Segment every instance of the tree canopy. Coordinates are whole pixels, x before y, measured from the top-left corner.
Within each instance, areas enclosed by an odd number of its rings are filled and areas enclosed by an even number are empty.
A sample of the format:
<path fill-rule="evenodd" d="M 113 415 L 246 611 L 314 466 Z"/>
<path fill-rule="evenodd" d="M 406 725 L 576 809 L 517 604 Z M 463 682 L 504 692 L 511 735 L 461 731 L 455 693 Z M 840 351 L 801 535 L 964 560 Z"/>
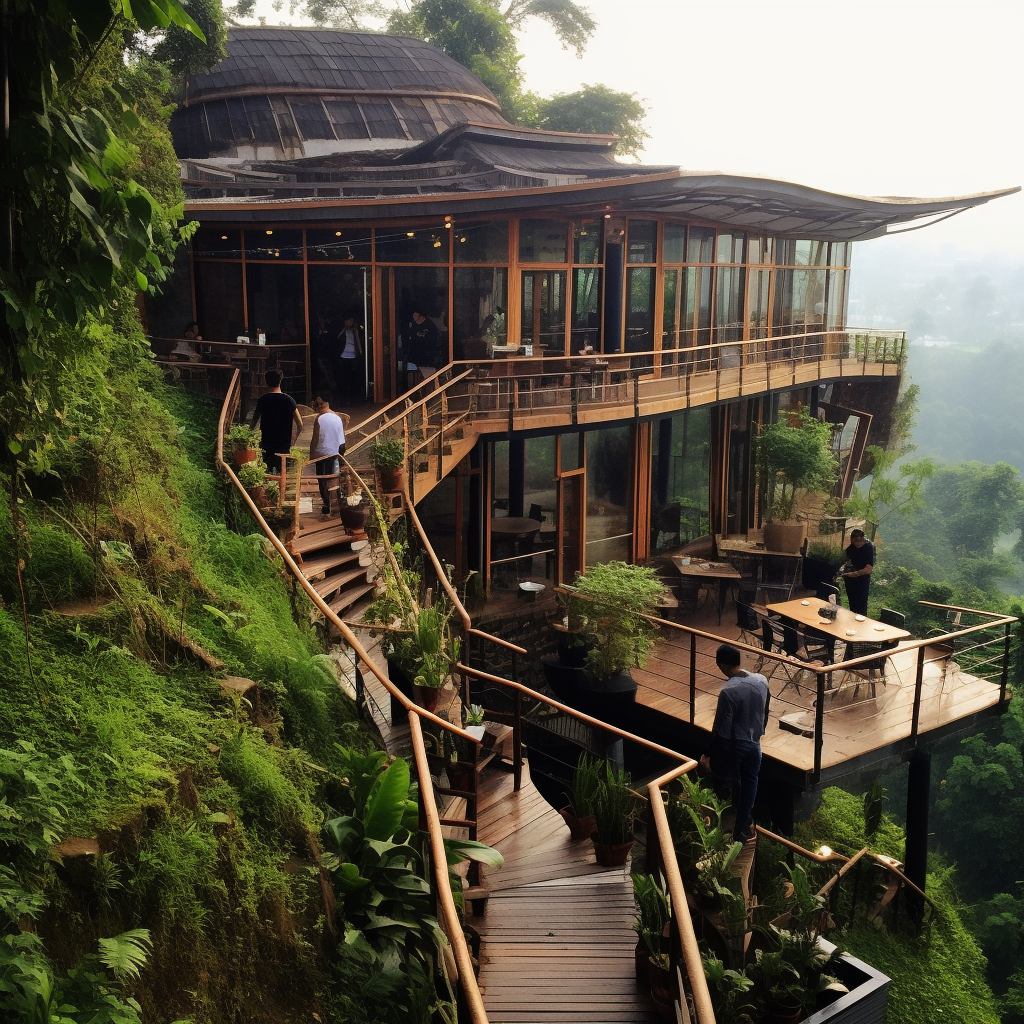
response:
<path fill-rule="evenodd" d="M 538 104 L 537 125 L 548 130 L 583 133 L 614 134 L 621 138 L 617 148 L 619 154 L 637 156 L 649 135 L 641 126 L 647 109 L 635 94 L 615 91 L 603 85 L 584 85 L 579 91 L 557 95 Z"/>

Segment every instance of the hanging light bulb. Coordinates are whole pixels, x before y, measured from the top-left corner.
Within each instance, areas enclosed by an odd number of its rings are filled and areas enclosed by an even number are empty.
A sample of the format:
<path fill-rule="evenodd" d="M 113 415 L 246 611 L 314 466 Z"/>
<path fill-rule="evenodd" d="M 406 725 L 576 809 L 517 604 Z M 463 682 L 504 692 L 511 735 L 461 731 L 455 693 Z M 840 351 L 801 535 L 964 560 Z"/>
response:
<path fill-rule="evenodd" d="M 267 228 L 266 233 L 268 236 L 273 234 L 273 230 Z"/>

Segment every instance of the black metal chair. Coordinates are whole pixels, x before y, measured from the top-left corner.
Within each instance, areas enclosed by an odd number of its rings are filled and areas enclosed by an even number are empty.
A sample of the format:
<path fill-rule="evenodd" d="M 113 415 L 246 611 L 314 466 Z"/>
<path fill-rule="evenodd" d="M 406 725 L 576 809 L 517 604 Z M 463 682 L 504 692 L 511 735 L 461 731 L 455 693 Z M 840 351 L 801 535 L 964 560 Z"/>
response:
<path fill-rule="evenodd" d="M 831 584 L 825 583 L 819 583 L 816 590 L 816 598 L 820 600 L 828 601 L 830 596 L 834 596 L 838 600 L 840 596 L 840 592 L 839 588 Z"/>
<path fill-rule="evenodd" d="M 879 622 L 901 629 L 905 628 L 906 622 L 906 617 L 903 613 L 890 609 L 884 608 L 879 610 L 878 619 Z"/>
<path fill-rule="evenodd" d="M 779 557 L 765 556 L 762 561 L 761 577 L 758 584 L 758 590 L 765 593 L 765 603 L 790 600 L 801 568 L 801 558 Z"/>
<path fill-rule="evenodd" d="M 691 579 L 680 579 L 677 583 L 677 596 L 678 600 L 677 617 L 693 615 L 697 610 L 700 600 L 701 584 Z"/>
<path fill-rule="evenodd" d="M 795 628 L 785 624 L 779 619 L 765 616 L 761 619 L 762 635 L 762 647 L 765 652 L 781 655 L 789 660 L 782 660 L 763 658 L 758 672 L 770 664 L 771 668 L 764 675 L 769 681 L 781 669 L 787 680 L 779 692 L 780 696 L 789 685 L 793 685 L 799 695 L 801 694 L 800 677 L 804 669 L 795 654 L 798 643 L 798 636 Z"/>
<path fill-rule="evenodd" d="M 886 683 L 886 667 L 888 660 L 888 654 L 898 646 L 898 640 L 889 641 L 853 642 L 845 644 L 844 660 L 850 660 L 876 653 L 886 652 L 883 656 L 845 670 L 839 686 L 836 692 L 846 686 L 850 678 L 858 680 L 854 688 L 855 697 L 862 682 L 870 686 L 872 699 L 876 696 L 877 682 Z"/>

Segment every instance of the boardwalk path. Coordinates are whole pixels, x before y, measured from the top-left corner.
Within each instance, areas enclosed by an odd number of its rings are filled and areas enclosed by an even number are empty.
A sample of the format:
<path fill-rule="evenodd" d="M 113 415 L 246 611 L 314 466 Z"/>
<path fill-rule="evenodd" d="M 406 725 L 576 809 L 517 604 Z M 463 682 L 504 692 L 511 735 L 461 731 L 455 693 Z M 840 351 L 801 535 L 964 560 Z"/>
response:
<path fill-rule="evenodd" d="M 504 853 L 506 865 L 486 876 L 492 892 L 485 918 L 471 921 L 483 936 L 480 983 L 491 1024 L 524 1022 L 652 1022 L 659 1019 L 647 997 L 638 993 L 635 980 L 632 884 L 628 868 L 609 870 L 596 866 L 591 842 L 572 843 L 562 818 L 542 799 L 525 774 L 520 794 L 513 793 L 509 774 L 489 773 L 481 781 L 485 792 L 480 819 L 480 839 Z"/>

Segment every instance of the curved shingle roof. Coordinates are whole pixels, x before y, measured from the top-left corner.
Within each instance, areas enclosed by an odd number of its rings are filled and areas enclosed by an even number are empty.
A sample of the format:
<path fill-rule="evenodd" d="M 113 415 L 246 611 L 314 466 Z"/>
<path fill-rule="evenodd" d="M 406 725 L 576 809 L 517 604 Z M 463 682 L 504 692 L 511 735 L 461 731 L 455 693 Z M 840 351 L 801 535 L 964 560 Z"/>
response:
<path fill-rule="evenodd" d="M 187 104 L 226 93 L 257 90 L 269 93 L 296 90 L 318 93 L 343 92 L 429 93 L 473 97 L 486 104 L 498 106 L 493 94 L 469 71 L 435 47 L 423 41 L 404 37 L 323 29 L 280 27 L 230 28 L 226 58 L 211 71 L 189 77 L 186 87 Z"/>

